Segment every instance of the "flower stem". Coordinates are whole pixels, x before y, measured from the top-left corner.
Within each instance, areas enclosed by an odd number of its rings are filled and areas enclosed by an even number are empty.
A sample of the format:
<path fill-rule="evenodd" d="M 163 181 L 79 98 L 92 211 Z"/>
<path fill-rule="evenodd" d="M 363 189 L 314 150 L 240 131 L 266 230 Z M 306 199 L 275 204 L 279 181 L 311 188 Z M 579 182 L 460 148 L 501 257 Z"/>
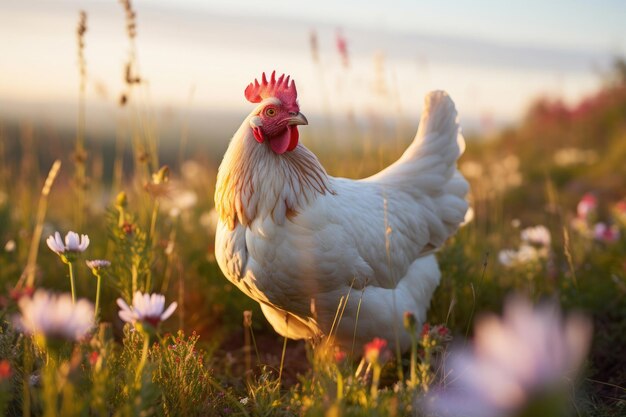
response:
<path fill-rule="evenodd" d="M 414 389 L 417 385 L 417 339 L 414 332 L 411 332 L 411 346 L 410 369 L 410 387 Z"/>
<path fill-rule="evenodd" d="M 156 230 L 156 226 L 159 209 L 159 201 L 155 199 L 154 203 L 153 208 L 151 219 L 149 234 L 150 243 L 154 245 Z"/>
<path fill-rule="evenodd" d="M 373 400 L 377 400 L 378 394 L 378 389 L 380 378 L 381 372 L 381 368 L 380 364 L 374 362 L 373 367 L 373 371 L 371 389 L 371 397 Z"/>
<path fill-rule="evenodd" d="M 44 404 L 44 417 L 54 417 L 58 415 L 58 392 L 57 388 L 58 384 L 57 377 L 57 360 L 49 351 L 46 357 L 46 361 L 42 369 Z"/>
<path fill-rule="evenodd" d="M 95 322 L 98 322 L 100 314 L 99 310 L 99 306 L 101 287 L 101 277 L 99 273 L 97 275 L 96 273 L 97 281 L 96 297 L 95 302 Z"/>
<path fill-rule="evenodd" d="M 142 351 L 142 355 L 137 369 L 135 380 L 135 385 L 139 386 L 141 380 L 141 376 L 147 359 L 149 344 L 150 337 L 148 333 L 143 334 L 144 338 L 144 342 Z"/>
<path fill-rule="evenodd" d="M 71 291 L 72 301 L 74 305 L 76 302 L 75 288 L 74 275 L 73 268 L 73 264 L 72 262 L 68 262 Z"/>

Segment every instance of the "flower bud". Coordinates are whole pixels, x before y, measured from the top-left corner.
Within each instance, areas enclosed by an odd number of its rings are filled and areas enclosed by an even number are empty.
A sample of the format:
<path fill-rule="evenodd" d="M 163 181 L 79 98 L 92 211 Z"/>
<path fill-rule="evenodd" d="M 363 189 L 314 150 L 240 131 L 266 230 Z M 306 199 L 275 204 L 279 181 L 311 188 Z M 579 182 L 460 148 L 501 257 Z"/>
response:
<path fill-rule="evenodd" d="M 415 332 L 417 321 L 415 316 L 412 312 L 408 311 L 406 311 L 405 313 L 404 311 L 404 316 L 403 321 L 405 329 L 409 332 L 413 334 Z"/>
<path fill-rule="evenodd" d="M 115 203 L 116 207 L 125 208 L 127 205 L 127 196 L 125 192 L 124 191 L 120 191 L 122 192 L 119 192 L 116 198 L 116 202 Z"/>
<path fill-rule="evenodd" d="M 160 168 L 158 172 L 152 175 L 153 183 L 156 184 L 164 184 L 168 182 L 169 180 L 169 172 L 170 174 L 169 168 L 166 164 L 164 166 Z"/>

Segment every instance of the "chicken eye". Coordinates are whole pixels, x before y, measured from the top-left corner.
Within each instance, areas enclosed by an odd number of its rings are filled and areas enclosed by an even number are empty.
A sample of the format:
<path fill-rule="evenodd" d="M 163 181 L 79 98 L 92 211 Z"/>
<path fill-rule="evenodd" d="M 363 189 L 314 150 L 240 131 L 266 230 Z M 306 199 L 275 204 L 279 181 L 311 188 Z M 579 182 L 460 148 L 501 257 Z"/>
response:
<path fill-rule="evenodd" d="M 276 114 L 276 110 L 274 108 L 270 107 L 265 110 L 265 115 L 269 117 L 274 117 Z"/>

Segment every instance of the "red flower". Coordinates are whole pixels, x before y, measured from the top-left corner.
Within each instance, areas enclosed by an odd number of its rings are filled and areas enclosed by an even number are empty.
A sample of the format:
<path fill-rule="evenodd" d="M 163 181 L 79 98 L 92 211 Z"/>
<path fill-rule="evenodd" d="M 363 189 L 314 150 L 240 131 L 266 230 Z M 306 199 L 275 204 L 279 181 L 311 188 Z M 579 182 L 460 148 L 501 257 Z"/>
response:
<path fill-rule="evenodd" d="M 88 360 L 91 365 L 91 366 L 95 366 L 98 360 L 100 355 L 99 354 L 97 351 L 94 351 L 89 354 Z"/>
<path fill-rule="evenodd" d="M 443 337 L 447 336 L 449 333 L 450 332 L 448 328 L 444 326 L 439 326 L 438 329 L 438 334 Z"/>
<path fill-rule="evenodd" d="M 387 341 L 383 339 L 375 337 L 371 342 L 367 343 L 364 347 L 364 355 L 367 362 L 372 363 L 377 363 L 381 355 L 381 352 L 385 349 L 387 345 Z"/>
<path fill-rule="evenodd" d="M 17 301 L 23 297 L 32 297 L 33 294 L 35 290 L 34 287 L 26 286 L 22 288 L 15 288 L 10 290 L 10 297 L 15 301 Z"/>
<path fill-rule="evenodd" d="M 122 226 L 122 228 L 123 232 L 127 235 L 132 235 L 134 231 L 134 225 L 128 222 L 124 222 Z"/>
<path fill-rule="evenodd" d="M 0 381 L 3 380 L 10 378 L 12 374 L 12 369 L 11 365 L 9 361 L 5 359 L 4 359 L 0 361 Z"/>
<path fill-rule="evenodd" d="M 338 349 L 334 351 L 334 359 L 335 363 L 341 363 L 346 357 L 346 352 L 342 350 Z"/>

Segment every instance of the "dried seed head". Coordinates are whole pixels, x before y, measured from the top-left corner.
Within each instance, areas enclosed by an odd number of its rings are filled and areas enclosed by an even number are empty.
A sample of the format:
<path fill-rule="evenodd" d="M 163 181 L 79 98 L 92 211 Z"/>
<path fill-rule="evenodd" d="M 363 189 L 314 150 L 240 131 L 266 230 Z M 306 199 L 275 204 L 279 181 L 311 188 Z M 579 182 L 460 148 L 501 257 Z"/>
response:
<path fill-rule="evenodd" d="M 243 323 L 244 327 L 251 327 L 252 325 L 252 311 L 250 310 L 245 310 L 243 313 Z"/>

